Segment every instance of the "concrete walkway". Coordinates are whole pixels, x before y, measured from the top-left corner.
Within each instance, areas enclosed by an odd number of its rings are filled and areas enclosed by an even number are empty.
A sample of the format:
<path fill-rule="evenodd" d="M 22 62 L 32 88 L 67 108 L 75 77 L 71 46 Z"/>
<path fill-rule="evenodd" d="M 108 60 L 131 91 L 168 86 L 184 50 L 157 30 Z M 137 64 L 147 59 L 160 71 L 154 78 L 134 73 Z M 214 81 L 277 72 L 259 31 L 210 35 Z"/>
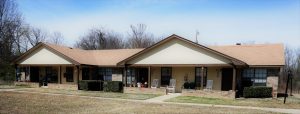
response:
<path fill-rule="evenodd" d="M 181 95 L 181 93 L 169 93 L 166 95 L 160 96 L 153 98 L 145 100 L 145 102 L 153 102 L 160 103 L 165 101 L 165 100 L 177 97 Z"/>
<path fill-rule="evenodd" d="M 180 105 L 196 106 L 207 107 L 218 107 L 223 108 L 242 109 L 248 109 L 261 110 L 273 112 L 281 113 L 300 114 L 300 109 L 291 109 L 275 108 L 257 107 L 246 106 L 242 106 L 224 105 L 204 104 L 188 103 L 184 103 L 168 102 L 164 102 L 165 100 L 176 97 L 182 95 L 179 93 L 172 93 L 170 94 L 157 97 L 146 100 L 135 100 L 129 99 L 111 98 L 96 97 L 90 96 L 83 96 L 67 94 L 46 93 L 37 92 L 21 91 L 14 91 L 14 89 L 0 89 L 0 92 L 9 91 L 17 92 L 22 93 L 31 93 L 48 95 L 52 95 L 59 96 L 59 95 L 64 96 L 73 96 L 85 98 L 100 99 L 113 100 L 117 100 L 133 102 L 139 102 L 150 103 L 161 104 Z"/>

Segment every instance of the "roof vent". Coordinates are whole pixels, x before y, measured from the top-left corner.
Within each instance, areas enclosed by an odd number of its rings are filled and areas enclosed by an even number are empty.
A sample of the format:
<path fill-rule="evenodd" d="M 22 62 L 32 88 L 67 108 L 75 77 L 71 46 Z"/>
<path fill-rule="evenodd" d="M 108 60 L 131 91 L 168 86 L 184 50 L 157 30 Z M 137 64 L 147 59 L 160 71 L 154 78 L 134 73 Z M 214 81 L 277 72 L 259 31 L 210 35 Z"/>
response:
<path fill-rule="evenodd" d="M 236 45 L 241 45 L 241 43 L 236 43 Z"/>

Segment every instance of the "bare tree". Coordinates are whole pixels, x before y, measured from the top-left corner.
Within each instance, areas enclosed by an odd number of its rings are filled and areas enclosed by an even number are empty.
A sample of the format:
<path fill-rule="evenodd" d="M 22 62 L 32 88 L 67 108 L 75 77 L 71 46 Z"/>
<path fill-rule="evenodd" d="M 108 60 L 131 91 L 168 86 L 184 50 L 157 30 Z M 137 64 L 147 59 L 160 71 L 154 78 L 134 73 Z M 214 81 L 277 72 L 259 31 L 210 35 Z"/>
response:
<path fill-rule="evenodd" d="M 90 30 L 89 30 L 88 34 L 80 38 L 80 40 L 76 42 L 75 47 L 76 47 L 89 50 L 98 49 L 115 49 L 124 48 L 124 43 L 122 39 L 120 34 L 117 33 L 112 31 L 108 31 L 103 28 L 94 28 Z"/>
<path fill-rule="evenodd" d="M 297 77 L 299 75 L 297 71 L 299 67 L 299 60 L 296 60 L 300 58 L 296 56 L 299 56 L 300 54 L 297 54 L 297 51 L 294 49 L 287 46 L 285 48 L 285 66 L 283 71 L 279 78 L 279 89 L 283 90 L 286 86 L 287 75 L 289 70 L 291 70 L 293 74 L 294 79 L 297 79 L 294 77 Z M 293 82 L 297 81 L 298 80 L 293 80 Z"/>
<path fill-rule="evenodd" d="M 20 53 L 20 46 L 16 46 L 16 39 L 19 39 L 22 35 L 22 26 L 23 22 L 21 14 L 17 9 L 17 6 L 14 0 L 0 0 L 0 61 L 1 59 L 0 66 L 0 79 L 7 80 L 12 80 L 14 79 L 13 72 L 13 67 L 9 64 L 12 59 L 17 55 L 20 54 L 15 52 L 15 51 L 19 51 Z"/>
<path fill-rule="evenodd" d="M 28 30 L 30 31 L 26 33 L 26 38 L 27 38 L 29 42 L 32 47 L 36 45 L 40 42 L 45 42 L 47 37 L 47 33 L 42 30 L 43 29 L 37 28 L 33 28 L 33 27 Z"/>
<path fill-rule="evenodd" d="M 50 43 L 57 44 L 61 45 L 64 44 L 64 36 L 59 32 L 54 32 L 50 37 L 50 38 L 48 42 Z"/>
<path fill-rule="evenodd" d="M 297 92 L 299 95 L 300 91 L 300 49 L 299 47 L 297 51 L 296 49 L 296 58 L 297 56 L 296 62 L 297 66 L 296 64 L 296 72 L 295 73 L 293 87 L 294 85 L 294 92 Z"/>
<path fill-rule="evenodd" d="M 27 40 L 26 35 L 29 31 L 29 27 L 25 25 L 23 25 L 19 27 L 18 28 L 15 32 L 15 45 L 16 51 L 14 52 L 18 55 L 19 55 L 27 51 L 29 47 L 28 44 L 29 46 L 28 38 Z"/>
<path fill-rule="evenodd" d="M 152 45 L 156 42 L 154 38 L 153 34 L 149 33 L 146 31 L 147 27 L 145 24 L 137 24 L 136 26 L 132 25 L 130 26 L 131 30 L 131 32 L 129 34 L 127 43 L 127 47 L 130 48 L 144 48 L 148 47 Z"/>
<path fill-rule="evenodd" d="M 14 52 L 17 51 L 21 52 L 21 47 L 17 45 L 17 47 L 15 47 L 16 45 L 16 40 L 20 39 L 22 37 L 23 33 L 23 27 L 22 29 L 23 20 L 21 15 L 17 9 L 17 5 L 16 5 L 15 1 L 11 0 L 0 0 L 0 56 L 3 61 L 10 61 L 16 53 Z"/>

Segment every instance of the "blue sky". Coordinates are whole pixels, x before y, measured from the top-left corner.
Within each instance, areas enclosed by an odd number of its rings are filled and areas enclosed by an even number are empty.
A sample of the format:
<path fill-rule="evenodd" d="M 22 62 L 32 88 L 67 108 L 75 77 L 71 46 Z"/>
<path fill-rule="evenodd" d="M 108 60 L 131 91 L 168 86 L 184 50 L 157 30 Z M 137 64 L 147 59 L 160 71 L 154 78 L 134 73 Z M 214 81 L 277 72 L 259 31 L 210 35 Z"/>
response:
<path fill-rule="evenodd" d="M 42 28 L 50 32 L 59 31 L 64 35 L 67 41 L 68 45 L 71 45 L 82 36 L 90 29 L 94 27 L 103 27 L 120 33 L 126 35 L 130 30 L 130 24 L 145 23 L 148 27 L 148 31 L 153 33 L 157 37 L 165 37 L 174 34 L 179 35 L 194 41 L 197 29 L 200 34 L 199 42 L 208 45 L 230 45 L 239 42 L 272 43 L 283 43 L 295 47 L 300 47 L 300 0 L 18 0 L 19 8 L 25 19 L 30 25 Z"/>

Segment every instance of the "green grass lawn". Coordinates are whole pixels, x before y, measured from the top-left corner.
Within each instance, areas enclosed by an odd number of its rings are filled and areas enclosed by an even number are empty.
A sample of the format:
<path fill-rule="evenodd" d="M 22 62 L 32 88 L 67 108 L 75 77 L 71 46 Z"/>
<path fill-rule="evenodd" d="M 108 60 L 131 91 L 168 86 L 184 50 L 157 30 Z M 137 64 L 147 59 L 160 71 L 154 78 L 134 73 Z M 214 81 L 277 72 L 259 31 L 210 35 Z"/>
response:
<path fill-rule="evenodd" d="M 139 102 L 120 100 L 96 99 L 92 98 L 86 98 L 75 96 L 54 95 L 50 95 L 34 93 L 21 93 L 12 91 L 8 92 L 3 92 L 3 90 L 0 94 L 0 114 L 46 114 L 50 113 L 52 114 L 63 113 L 73 114 L 71 113 L 82 114 L 80 113 L 88 114 L 92 113 L 97 114 L 195 114 L 204 113 L 202 114 L 211 113 L 218 113 L 239 114 L 243 113 L 244 114 L 259 114 L 272 113 L 270 112 L 260 110 L 242 109 L 223 108 L 217 107 L 208 107 L 194 106 L 171 104 L 167 104 L 149 103 Z"/>
<path fill-rule="evenodd" d="M 200 97 L 190 96 L 180 96 L 175 98 L 167 100 L 167 102 L 172 102 L 191 103 L 207 104 L 224 105 L 228 105 L 247 106 L 261 107 L 280 108 L 291 108 L 300 109 L 300 98 L 294 97 L 292 96 L 287 98 L 287 100 L 286 104 L 283 104 L 283 98 L 274 99 L 270 98 L 257 98 L 239 99 L 227 99 L 209 98 Z"/>
<path fill-rule="evenodd" d="M 31 88 L 29 89 L 19 89 L 16 91 L 23 91 L 36 92 L 47 93 L 64 94 L 78 95 L 83 96 L 101 97 L 110 98 L 115 98 L 128 99 L 143 100 L 156 97 L 160 95 L 152 94 L 143 94 L 125 93 L 118 93 L 110 92 L 96 91 L 92 91 L 74 90 L 57 89 L 43 88 Z"/>

